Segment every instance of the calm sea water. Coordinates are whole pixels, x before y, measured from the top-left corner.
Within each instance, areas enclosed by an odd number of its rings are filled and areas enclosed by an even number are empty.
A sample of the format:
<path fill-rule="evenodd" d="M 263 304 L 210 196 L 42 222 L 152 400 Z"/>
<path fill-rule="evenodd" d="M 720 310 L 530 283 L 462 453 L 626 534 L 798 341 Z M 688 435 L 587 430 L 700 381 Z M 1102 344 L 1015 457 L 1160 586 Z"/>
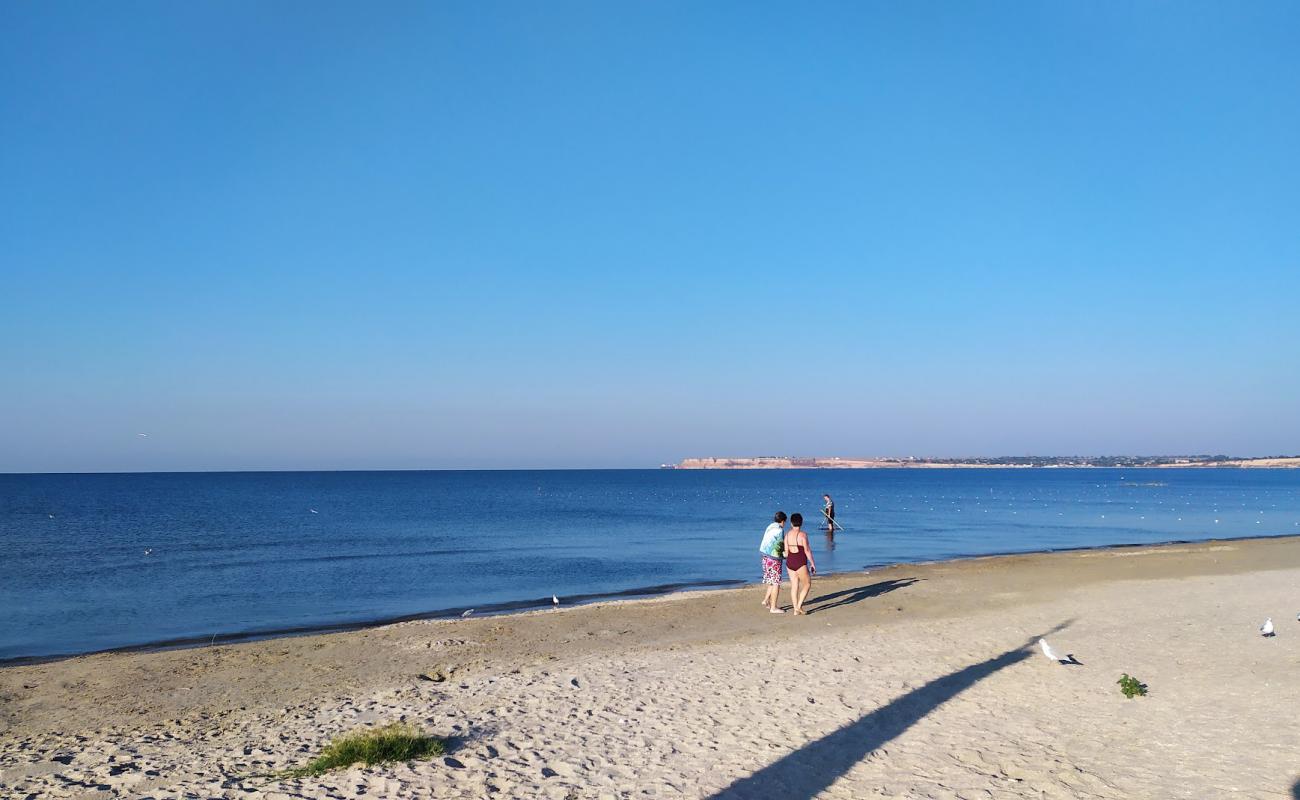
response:
<path fill-rule="evenodd" d="M 553 593 L 570 602 L 603 594 L 759 579 L 757 541 L 775 509 L 803 512 L 815 525 L 823 491 L 833 494 L 845 533 L 813 536 L 814 552 L 822 572 L 856 570 L 885 563 L 1104 545 L 1300 533 L 1300 470 L 1126 470 L 1116 469 L 832 471 L 587 471 L 251 473 L 97 475 L 0 475 L 0 660 L 86 652 L 107 648 L 343 626 L 413 615 L 455 615 L 468 606 L 481 611 L 548 604 Z"/>

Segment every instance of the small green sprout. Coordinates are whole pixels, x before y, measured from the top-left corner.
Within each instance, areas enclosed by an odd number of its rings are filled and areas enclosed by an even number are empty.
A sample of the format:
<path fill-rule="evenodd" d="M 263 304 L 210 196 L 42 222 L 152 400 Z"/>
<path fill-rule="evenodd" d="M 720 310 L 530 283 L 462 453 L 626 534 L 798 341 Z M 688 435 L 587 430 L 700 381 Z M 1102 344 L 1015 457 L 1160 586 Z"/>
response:
<path fill-rule="evenodd" d="M 1147 695 L 1147 685 L 1126 673 L 1125 672 L 1117 682 L 1120 687 L 1121 692 L 1129 699 Z"/>

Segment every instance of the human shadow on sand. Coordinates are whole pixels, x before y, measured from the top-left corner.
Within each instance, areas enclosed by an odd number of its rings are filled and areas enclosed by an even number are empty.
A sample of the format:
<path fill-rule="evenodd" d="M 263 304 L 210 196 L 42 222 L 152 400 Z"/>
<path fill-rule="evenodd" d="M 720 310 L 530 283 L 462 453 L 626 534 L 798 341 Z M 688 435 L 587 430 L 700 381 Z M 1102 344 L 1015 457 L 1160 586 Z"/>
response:
<path fill-rule="evenodd" d="M 1071 622 L 1065 622 L 1042 634 L 1033 636 L 1020 646 L 927 683 L 823 737 L 807 744 L 752 774 L 737 780 L 712 796 L 709 800 L 749 800 L 753 798 L 779 797 L 783 800 L 808 800 L 826 789 L 863 759 L 903 733 L 933 710 L 993 673 L 1031 657 L 1036 639 L 1064 629 Z"/>
<path fill-rule="evenodd" d="M 915 578 L 885 580 L 868 585 L 839 591 L 809 599 L 807 603 L 809 613 L 812 614 L 838 607 L 852 604 L 909 586 L 920 580 Z M 827 603 L 824 605 L 815 605 L 820 603 Z"/>

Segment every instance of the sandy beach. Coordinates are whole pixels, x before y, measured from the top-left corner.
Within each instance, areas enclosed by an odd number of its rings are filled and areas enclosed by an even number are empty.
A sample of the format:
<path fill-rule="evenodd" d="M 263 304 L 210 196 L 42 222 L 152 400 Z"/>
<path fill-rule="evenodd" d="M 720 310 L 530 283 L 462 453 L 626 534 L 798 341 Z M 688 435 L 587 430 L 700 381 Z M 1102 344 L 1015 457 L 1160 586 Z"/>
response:
<path fill-rule="evenodd" d="M 703 592 L 491 618 L 409 623 L 360 631 L 163 652 L 106 654 L 0 670 L 0 796 L 7 798 L 355 797 L 738 798 L 1059 798 L 1188 797 L 1289 798 L 1300 794 L 1300 538 L 1286 538 L 991 558 L 894 567 L 818 579 L 808 617 L 764 613 L 758 588 Z M 451 751 L 430 761 L 339 771 L 321 777 L 276 782 L 256 776 L 301 764 L 338 733 L 396 720 L 451 738 Z M 1083 664 L 1067 667 L 1048 660 L 1032 645 L 1041 635 Z M 1149 696 L 1126 700 L 1115 683 L 1126 672 L 1149 685 Z M 1279 634 L 1266 640 L 1256 630 L 1268 615 Z"/>

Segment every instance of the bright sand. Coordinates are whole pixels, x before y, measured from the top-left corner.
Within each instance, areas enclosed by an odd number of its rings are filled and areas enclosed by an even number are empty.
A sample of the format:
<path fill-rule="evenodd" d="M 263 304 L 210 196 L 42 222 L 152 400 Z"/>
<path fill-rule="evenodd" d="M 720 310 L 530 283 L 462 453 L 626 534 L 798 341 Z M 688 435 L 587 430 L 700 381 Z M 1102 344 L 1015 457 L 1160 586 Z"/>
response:
<path fill-rule="evenodd" d="M 766 614 L 759 587 L 689 594 L 504 617 L 408 623 L 370 630 L 167 652 L 101 655 L 0 670 L 0 797 L 548 797 L 1001 798 L 1085 797 L 1290 798 L 1300 785 L 1300 539 L 1290 538 L 980 559 L 883 569 L 816 580 L 808 617 Z M 340 731 L 402 719 L 454 740 L 448 756 L 278 783 L 247 776 L 300 764 Z M 1084 665 L 1060 666 L 1030 646 L 1041 635 Z M 1150 686 L 1148 697 L 1126 700 L 1115 681 L 1126 671 Z M 1269 615 L 1279 635 L 1265 640 L 1256 630 Z"/>

